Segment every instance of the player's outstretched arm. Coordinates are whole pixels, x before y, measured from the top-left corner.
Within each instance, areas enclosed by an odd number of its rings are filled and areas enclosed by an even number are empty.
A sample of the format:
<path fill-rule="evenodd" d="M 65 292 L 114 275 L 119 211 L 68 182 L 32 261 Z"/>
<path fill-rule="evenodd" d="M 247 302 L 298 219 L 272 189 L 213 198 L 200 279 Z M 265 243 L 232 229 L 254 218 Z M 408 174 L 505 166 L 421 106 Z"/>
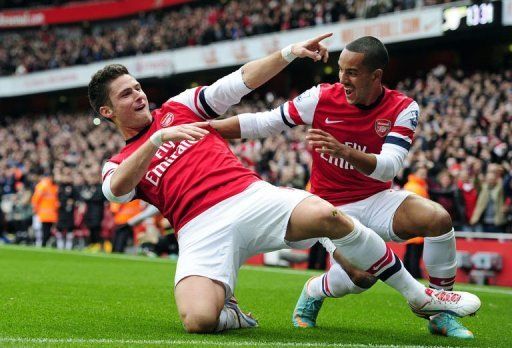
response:
<path fill-rule="evenodd" d="M 329 56 L 327 48 L 321 41 L 333 35 L 332 33 L 326 33 L 308 40 L 296 43 L 289 46 L 266 57 L 246 63 L 242 68 L 243 79 L 247 87 L 251 89 L 256 89 L 265 83 L 285 68 L 294 58 L 310 58 L 316 62 L 319 61 L 327 62 Z"/>
<path fill-rule="evenodd" d="M 318 61 L 322 60 L 327 61 L 329 55 L 326 47 L 321 41 L 333 34 L 327 33 L 317 37 L 291 45 L 266 57 L 247 63 L 235 72 L 221 78 L 211 85 L 206 87 L 199 87 L 199 90 L 195 89 L 190 89 L 173 98 L 174 101 L 187 105 L 199 116 L 205 119 L 213 119 L 225 113 L 229 107 L 240 102 L 241 98 L 266 82 L 272 78 L 281 71 L 295 58 L 308 58 Z"/>
<path fill-rule="evenodd" d="M 315 110 L 320 98 L 320 86 L 314 86 L 295 98 L 270 111 L 251 113 L 245 113 L 227 119 L 211 121 L 210 125 L 220 133 L 224 137 L 228 139 L 241 138 L 249 139 L 264 138 L 277 134 L 294 127 L 298 125 L 311 125 L 314 117 Z"/>
<path fill-rule="evenodd" d="M 220 120 L 214 120 L 209 122 L 209 125 L 217 131 L 220 135 L 226 139 L 240 139 L 238 138 L 250 139 L 265 138 L 275 134 L 278 134 L 285 130 L 291 128 L 283 122 L 280 111 L 281 107 L 277 108 L 269 111 L 252 113 L 246 113 Z"/>

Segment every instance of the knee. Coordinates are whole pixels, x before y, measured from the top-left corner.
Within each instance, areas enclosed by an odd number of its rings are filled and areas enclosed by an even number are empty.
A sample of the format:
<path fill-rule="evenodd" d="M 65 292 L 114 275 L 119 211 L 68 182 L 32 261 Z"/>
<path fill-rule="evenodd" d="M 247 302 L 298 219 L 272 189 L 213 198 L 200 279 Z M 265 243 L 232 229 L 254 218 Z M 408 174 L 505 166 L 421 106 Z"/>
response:
<path fill-rule="evenodd" d="M 453 227 L 452 220 L 450 214 L 439 204 L 435 203 L 435 206 L 430 217 L 428 227 L 426 233 L 426 237 L 433 237 L 440 236 L 447 233 L 451 231 Z"/>
<path fill-rule="evenodd" d="M 351 219 L 346 215 L 338 210 L 333 206 L 325 206 L 318 210 L 318 220 L 319 228 L 323 231 L 325 231 L 325 237 L 328 237 L 334 239 L 342 238 L 353 230 L 353 223 Z"/>
<path fill-rule="evenodd" d="M 216 328 L 218 320 L 218 317 L 206 314 L 194 313 L 186 313 L 181 315 L 181 319 L 184 327 L 187 333 L 209 333 L 213 332 Z"/>

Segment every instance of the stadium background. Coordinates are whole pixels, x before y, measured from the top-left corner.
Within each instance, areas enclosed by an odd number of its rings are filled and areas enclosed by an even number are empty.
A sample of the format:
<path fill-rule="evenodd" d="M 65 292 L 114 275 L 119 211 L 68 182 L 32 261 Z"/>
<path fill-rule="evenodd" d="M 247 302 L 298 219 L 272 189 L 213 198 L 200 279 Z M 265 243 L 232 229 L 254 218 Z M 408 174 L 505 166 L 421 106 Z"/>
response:
<path fill-rule="evenodd" d="M 198 1 L 176 0 L 148 1 L 58 1 L 0 1 L 0 182 L 2 190 L 2 239 L 4 243 L 34 244 L 30 198 L 36 185 L 45 174 L 52 173 L 57 185 L 72 185 L 77 193 L 72 202 L 75 250 L 87 247 L 89 231 L 83 217 L 87 204 L 83 189 L 99 184 L 101 163 L 122 146 L 123 140 L 107 122 L 93 123 L 95 116 L 88 105 L 86 85 L 92 73 L 109 62 L 123 62 L 142 83 L 146 94 L 155 107 L 186 88 L 209 84 L 248 60 L 260 57 L 289 43 L 328 31 L 335 33 L 328 41 L 330 57 L 327 65 L 297 60 L 274 79 L 232 108 L 230 115 L 274 107 L 317 83 L 337 81 L 337 58 L 344 44 L 359 36 L 372 35 L 383 39 L 392 58 L 384 77 L 385 85 L 405 92 L 419 102 L 422 111 L 414 145 L 403 172 L 395 180 L 396 187 L 419 185 L 451 213 L 458 232 L 459 281 L 512 286 L 512 130 L 512 1 L 437 1 L 433 0 L 309 1 L 262 0 L 252 1 Z M 239 141 L 231 143 L 233 150 L 247 166 L 254 168 L 264 179 L 281 186 L 306 187 L 309 175 L 309 151 L 304 141 L 305 129 L 297 129 L 283 135 L 260 141 Z M 492 221 L 473 214 L 479 197 L 484 190 L 496 196 L 497 218 Z M 101 237 L 107 241 L 125 221 L 115 221 L 115 210 L 105 204 Z M 135 232 L 144 235 L 154 222 L 147 222 Z M 402 254 L 405 247 L 393 245 Z M 142 241 L 134 237 L 136 246 Z"/>

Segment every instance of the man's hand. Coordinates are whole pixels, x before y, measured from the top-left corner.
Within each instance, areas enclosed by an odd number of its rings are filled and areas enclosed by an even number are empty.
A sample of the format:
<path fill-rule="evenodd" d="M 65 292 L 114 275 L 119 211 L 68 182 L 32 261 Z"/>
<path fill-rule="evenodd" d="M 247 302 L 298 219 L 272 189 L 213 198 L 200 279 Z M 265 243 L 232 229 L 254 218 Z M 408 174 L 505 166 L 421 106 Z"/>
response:
<path fill-rule="evenodd" d="M 351 148 L 346 145 L 342 144 L 338 141 L 331 135 L 323 130 L 317 129 L 310 129 L 306 138 L 309 142 L 310 146 L 312 146 L 316 152 L 321 153 L 325 153 L 338 158 L 342 158 L 346 159 L 348 156 Z"/>
<path fill-rule="evenodd" d="M 326 33 L 319 36 L 302 42 L 296 43 L 291 46 L 291 52 L 296 56 L 300 58 L 308 57 L 312 59 L 316 62 L 322 60 L 325 64 L 328 60 L 329 54 L 327 48 L 321 41 L 333 35 L 333 33 Z"/>
<path fill-rule="evenodd" d="M 208 122 L 195 122 L 197 123 L 184 124 L 167 128 L 160 129 L 160 138 L 162 142 L 166 142 L 170 141 L 175 142 L 179 142 L 185 140 L 195 141 L 201 139 L 210 132 L 204 128 L 208 126 Z"/>

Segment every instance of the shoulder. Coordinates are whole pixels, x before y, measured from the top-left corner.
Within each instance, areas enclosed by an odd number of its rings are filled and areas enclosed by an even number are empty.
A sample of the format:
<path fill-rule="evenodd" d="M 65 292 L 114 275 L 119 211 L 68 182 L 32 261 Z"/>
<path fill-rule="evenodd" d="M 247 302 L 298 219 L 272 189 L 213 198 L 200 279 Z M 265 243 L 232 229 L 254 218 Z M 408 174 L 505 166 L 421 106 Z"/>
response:
<path fill-rule="evenodd" d="M 398 105 L 403 109 L 413 106 L 417 108 L 419 108 L 417 103 L 414 100 L 403 93 L 396 90 L 388 89 L 386 89 L 387 97 L 392 103 Z"/>
<path fill-rule="evenodd" d="M 119 153 L 113 156 L 104 163 L 104 167 L 108 165 L 109 166 L 115 165 L 119 165 L 123 160 L 125 156 L 124 157 L 123 153 Z"/>
<path fill-rule="evenodd" d="M 343 85 L 340 83 L 328 84 L 330 83 L 324 83 L 317 85 L 317 87 L 322 96 L 335 96 L 339 95 L 344 92 L 343 89 Z"/>
<path fill-rule="evenodd" d="M 325 102 L 329 103 L 334 102 L 339 103 L 343 103 L 346 101 L 344 87 L 340 82 L 332 84 L 327 83 L 323 83 L 318 85 L 319 93 L 319 98 L 321 102 Z"/>

